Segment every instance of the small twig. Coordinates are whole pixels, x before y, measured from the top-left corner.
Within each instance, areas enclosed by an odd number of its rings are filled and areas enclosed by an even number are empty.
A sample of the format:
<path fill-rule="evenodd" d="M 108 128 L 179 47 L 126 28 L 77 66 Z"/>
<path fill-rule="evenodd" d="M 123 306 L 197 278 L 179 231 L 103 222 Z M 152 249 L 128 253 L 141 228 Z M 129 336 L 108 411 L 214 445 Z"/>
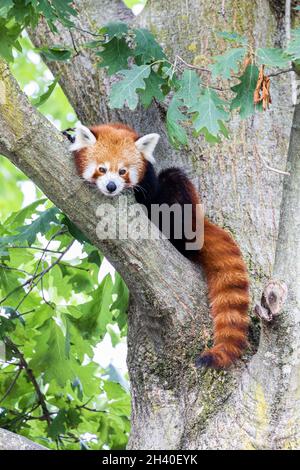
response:
<path fill-rule="evenodd" d="M 99 37 L 97 38 L 104 36 L 101 34 L 95 33 L 85 29 L 81 28 L 77 26 L 73 26 L 73 28 L 77 30 L 90 35 L 95 37 Z"/>
<path fill-rule="evenodd" d="M 54 235 L 50 237 L 50 239 L 47 243 L 45 249 L 44 249 L 42 254 L 36 266 L 35 270 L 33 274 L 33 279 L 38 272 L 38 269 L 40 265 L 42 262 L 47 250 L 51 243 L 57 236 L 61 235 L 66 232 L 63 230 L 58 230 Z"/>
<path fill-rule="evenodd" d="M 43 276 L 49 272 L 54 266 L 58 264 L 63 257 L 70 248 L 74 242 L 74 240 L 73 240 L 64 251 L 60 252 L 61 253 L 57 260 L 53 263 L 47 268 L 41 272 L 33 276 L 19 286 L 15 288 L 10 292 L 0 301 L 0 305 L 4 302 L 14 293 L 18 290 L 25 287 L 29 284 L 32 284 L 32 286 L 26 294 L 25 296 L 15 309 L 17 311 L 19 307 L 32 290 L 38 283 L 40 281 L 40 277 Z M 32 282 L 38 279 L 38 281 L 34 283 Z"/>
<path fill-rule="evenodd" d="M 32 370 L 30 368 L 22 353 L 16 345 L 6 336 L 4 339 L 5 344 L 6 344 L 10 347 L 12 351 L 20 361 L 20 367 L 24 369 L 29 380 L 32 384 L 35 390 L 37 396 L 38 402 L 41 407 L 46 418 L 45 418 L 49 426 L 51 423 L 51 417 L 48 410 L 45 397 L 41 390 L 35 377 Z"/>
<path fill-rule="evenodd" d="M 280 71 L 268 74 L 268 77 L 273 77 L 277 76 L 281 74 L 292 72 L 293 72 L 293 68 L 288 68 L 290 69 L 280 70 Z"/>
<path fill-rule="evenodd" d="M 28 419 L 28 412 L 22 414 L 18 413 L 14 410 L 9 410 L 11 414 L 16 415 L 18 415 L 14 419 L 9 421 L 2 426 L 3 427 L 10 426 L 10 429 L 12 424 L 16 424 L 18 421 L 22 420 L 27 421 Z M 29 412 L 30 413 L 31 413 L 41 405 L 38 404 L 33 406 Z"/>
<path fill-rule="evenodd" d="M 211 71 L 208 69 L 202 67 L 187 63 L 186 61 L 179 56 L 177 55 L 175 59 L 174 65 L 174 69 L 176 68 L 177 60 L 177 59 L 181 61 L 186 67 L 197 70 L 197 71 L 204 72 L 211 74 Z M 232 89 L 230 88 L 223 88 L 205 84 L 200 83 L 201 86 L 208 87 L 217 91 L 223 92 L 225 91 L 229 91 Z"/>
<path fill-rule="evenodd" d="M 5 264 L 0 264 L 0 268 L 7 270 L 10 270 L 19 272 L 27 275 L 31 275 L 32 274 L 26 271 L 21 269 L 8 266 L 4 265 Z"/>
<path fill-rule="evenodd" d="M 84 268 L 79 266 L 69 264 L 65 262 L 60 262 L 59 264 L 63 266 L 66 266 L 67 268 L 81 270 L 87 272 L 89 272 L 89 269 L 88 268 Z"/>
<path fill-rule="evenodd" d="M 45 297 L 44 289 L 43 278 L 42 276 L 40 280 L 41 288 L 42 297 L 45 303 L 53 310 L 55 310 L 53 306 L 51 304 Z M 43 265 L 44 267 L 44 262 Z"/>
<path fill-rule="evenodd" d="M 71 38 L 73 46 L 75 52 L 75 56 L 78 56 L 79 54 L 79 52 L 76 46 L 75 40 L 74 39 L 73 34 L 71 30 L 69 30 L 69 31 Z"/>
<path fill-rule="evenodd" d="M 21 313 L 18 312 L 19 317 L 20 316 L 23 316 L 31 313 L 35 311 L 37 309 L 32 309 L 25 312 Z"/>
<path fill-rule="evenodd" d="M 17 291 L 22 288 L 25 287 L 33 281 L 32 277 L 30 278 L 22 284 L 16 287 L 11 291 L 0 301 L 0 306 L 3 303 L 12 295 Z M 37 274 L 34 279 L 38 277 L 39 277 L 40 274 Z"/>
<path fill-rule="evenodd" d="M 40 281 L 42 277 L 46 275 L 53 267 L 57 265 L 73 244 L 75 240 L 73 240 L 56 260 L 49 266 L 41 272 L 34 277 L 39 279 L 36 282 L 30 283 L 30 287 L 28 291 L 18 304 L 14 310 L 18 310 L 20 306 L 31 292 L 37 285 Z"/>
<path fill-rule="evenodd" d="M 176 55 L 175 62 L 174 64 L 176 64 L 176 59 L 180 60 L 186 67 L 197 70 L 203 72 L 205 72 L 211 74 L 212 72 L 208 69 L 198 66 L 188 63 L 182 58 L 178 55 Z"/>
<path fill-rule="evenodd" d="M 100 413 L 108 413 L 108 411 L 104 410 L 100 410 L 93 408 L 91 408 L 86 406 L 82 406 L 81 408 L 91 412 Z"/>
<path fill-rule="evenodd" d="M 12 381 L 4 395 L 0 400 L 0 404 L 1 403 L 5 400 L 12 390 L 18 379 L 22 371 L 22 367 L 21 364 L 17 373 Z"/>
<path fill-rule="evenodd" d="M 279 169 L 277 169 L 269 165 L 265 160 L 261 154 L 258 150 L 256 145 L 254 145 L 254 149 L 261 160 L 264 166 L 269 170 L 274 172 L 278 174 L 290 176 L 290 173 Z"/>
<path fill-rule="evenodd" d="M 47 249 L 41 247 L 31 246 L 22 246 L 15 245 L 7 247 L 9 249 L 31 249 L 39 251 L 43 251 L 56 254 L 61 254 L 62 252 L 63 251 Z M 62 232 L 65 233 L 67 232 Z"/>

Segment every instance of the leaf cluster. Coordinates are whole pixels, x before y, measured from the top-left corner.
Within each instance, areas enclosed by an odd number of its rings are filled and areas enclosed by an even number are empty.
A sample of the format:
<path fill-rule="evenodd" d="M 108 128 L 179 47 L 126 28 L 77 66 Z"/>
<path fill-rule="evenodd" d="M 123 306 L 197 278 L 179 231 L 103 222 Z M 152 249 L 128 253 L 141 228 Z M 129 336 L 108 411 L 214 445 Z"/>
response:
<path fill-rule="evenodd" d="M 114 346 L 121 342 L 126 334 L 126 315 L 128 300 L 128 289 L 118 275 L 99 277 L 103 258 L 67 217 L 49 203 L 44 197 L 10 214 L 0 226 L 0 339 L 6 346 L 6 356 L 0 359 L 0 426 L 22 434 L 51 448 L 77 449 L 124 448 L 128 439 L 129 427 L 130 401 L 126 383 L 111 363 L 104 371 L 95 360 L 94 348 L 108 334 Z M 74 248 L 75 240 L 77 244 L 76 254 L 72 256 L 70 250 Z"/>

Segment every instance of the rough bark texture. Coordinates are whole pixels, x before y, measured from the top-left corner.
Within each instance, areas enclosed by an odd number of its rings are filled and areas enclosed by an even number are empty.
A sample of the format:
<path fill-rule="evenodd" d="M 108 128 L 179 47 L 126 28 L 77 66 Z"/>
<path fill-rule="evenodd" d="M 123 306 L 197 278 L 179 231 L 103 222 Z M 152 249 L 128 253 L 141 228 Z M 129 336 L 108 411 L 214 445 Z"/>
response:
<path fill-rule="evenodd" d="M 70 64 L 48 63 L 54 72 L 62 71 L 61 84 L 84 125 L 116 119 L 128 123 L 141 133 L 158 132 L 163 136 L 158 149 L 158 167 L 173 165 L 183 166 L 198 186 L 208 214 L 214 221 L 230 230 L 240 244 L 251 273 L 253 295 L 259 296 L 265 281 L 271 275 L 274 263 L 282 192 L 284 188 L 276 262 L 273 275 L 287 282 L 289 297 L 283 312 L 274 324 L 263 327 L 258 352 L 251 358 L 250 353 L 233 369 L 227 372 L 197 371 L 193 366 L 195 355 L 207 342 L 211 334 L 204 283 L 200 272 L 176 252 L 167 241 L 102 241 L 96 235 L 95 209 L 104 200 L 96 191 L 84 184 L 74 175 L 73 164 L 59 133 L 29 105 L 18 89 L 5 64 L 0 64 L 0 74 L 6 86 L 7 101 L 5 106 L 0 106 L 0 150 L 31 178 L 81 229 L 108 258 L 125 279 L 131 291 L 131 307 L 129 315 L 128 360 L 132 394 L 132 429 L 129 448 L 178 449 L 190 448 L 238 449 L 299 447 L 299 290 L 296 279 L 300 275 L 299 224 L 299 110 L 296 106 L 289 155 L 288 168 L 291 173 L 282 186 L 283 176 L 267 169 L 265 163 L 284 170 L 293 115 L 289 77 L 280 76 L 272 81 L 273 106 L 269 112 L 242 122 L 236 115 L 231 124 L 231 139 L 213 147 L 200 139 L 192 140 L 188 150 L 176 151 L 169 146 L 165 133 L 164 114 L 156 105 L 146 111 L 139 109 L 134 112 L 110 110 L 107 105 L 107 94 L 110 83 L 103 70 L 96 69 L 96 58 L 88 51 L 80 53 Z M 152 30 L 164 46 L 170 58 L 179 55 L 188 61 L 204 65 L 208 55 L 221 53 L 226 47 L 215 31 L 233 30 L 246 35 L 254 46 L 271 46 L 280 44 L 284 37 L 281 2 L 228 0 L 222 13 L 222 0 L 212 3 L 202 0 L 149 0 L 143 13 L 135 19 L 118 1 L 78 0 L 79 27 L 93 30 L 109 20 L 124 19 Z M 37 46 L 52 43 L 71 43 L 70 33 L 60 28 L 59 37 L 53 35 L 41 24 L 32 37 Z M 73 35 L 76 42 L 91 38 L 77 30 Z"/>
<path fill-rule="evenodd" d="M 46 450 L 46 448 L 35 443 L 31 441 L 24 437 L 15 434 L 9 431 L 0 428 L 0 450 Z"/>

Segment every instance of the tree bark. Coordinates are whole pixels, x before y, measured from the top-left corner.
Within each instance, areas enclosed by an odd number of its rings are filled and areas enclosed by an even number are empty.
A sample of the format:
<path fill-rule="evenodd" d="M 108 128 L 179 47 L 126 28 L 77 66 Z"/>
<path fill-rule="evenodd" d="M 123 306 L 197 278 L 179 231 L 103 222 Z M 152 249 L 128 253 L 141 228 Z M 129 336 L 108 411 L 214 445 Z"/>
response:
<path fill-rule="evenodd" d="M 6 430 L 0 428 L 0 450 L 47 450 L 46 448 L 35 443 L 31 441 L 26 438 Z"/>
<path fill-rule="evenodd" d="M 169 146 L 165 131 L 164 114 L 155 104 L 147 111 L 140 109 L 134 112 L 108 109 L 107 101 L 110 81 L 103 70 L 96 69 L 96 59 L 89 50 L 80 53 L 70 64 L 48 63 L 54 73 L 62 72 L 61 84 L 83 124 L 118 120 L 128 123 L 141 133 L 158 132 L 163 136 L 157 152 L 159 168 L 174 165 L 183 166 L 200 190 L 208 214 L 212 220 L 230 230 L 240 245 L 251 272 L 253 297 L 258 296 L 270 275 L 286 282 L 289 296 L 284 311 L 273 324 L 263 325 L 258 352 L 251 358 L 251 350 L 237 366 L 226 372 L 195 370 L 194 357 L 204 347 L 211 335 L 206 298 L 205 283 L 199 270 L 185 259 L 165 240 L 101 240 L 97 237 L 95 212 L 103 197 L 76 177 L 72 161 L 60 134 L 30 106 L 12 78 L 6 65 L 0 62 L 0 72 L 6 88 L 6 105 L 0 105 L 0 150 L 35 182 L 55 204 L 65 212 L 114 265 L 126 281 L 131 293 L 131 306 L 129 314 L 128 359 L 132 398 L 132 427 L 129 448 L 156 449 L 229 449 L 299 448 L 299 371 L 299 280 L 299 229 L 299 110 L 297 106 L 293 120 L 289 77 L 280 76 L 272 80 L 273 107 L 268 113 L 258 114 L 250 120 L 242 121 L 235 115 L 230 125 L 231 139 L 211 148 L 201 138 L 191 139 L 189 148 L 177 152 Z M 171 59 L 179 55 L 187 61 L 204 64 L 209 56 L 225 50 L 225 43 L 216 35 L 216 31 L 232 30 L 247 36 L 252 46 L 279 45 L 284 37 L 282 15 L 274 5 L 280 2 L 232 0 L 215 2 L 214 7 L 203 0 L 149 0 L 143 13 L 135 19 L 118 1 L 107 1 L 78 0 L 78 27 L 92 31 L 109 20 L 124 19 L 154 31 Z M 58 43 L 71 44 L 70 33 L 60 28 L 58 35 L 51 34 L 42 23 L 31 37 L 37 46 Z M 292 120 L 293 124 L 287 168 L 291 175 L 285 177 L 268 169 L 266 164 L 284 170 Z M 91 38 L 77 29 L 73 39 L 78 43 Z M 278 232 L 282 189 L 283 193 L 279 233 Z M 274 266 L 276 242 L 278 234 L 276 261 Z"/>

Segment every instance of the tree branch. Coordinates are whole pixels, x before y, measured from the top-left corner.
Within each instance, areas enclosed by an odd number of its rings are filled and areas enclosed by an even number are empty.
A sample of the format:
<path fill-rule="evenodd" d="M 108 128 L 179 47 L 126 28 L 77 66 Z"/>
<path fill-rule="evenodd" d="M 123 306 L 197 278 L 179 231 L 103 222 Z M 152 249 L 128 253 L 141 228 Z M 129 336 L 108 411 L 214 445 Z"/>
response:
<path fill-rule="evenodd" d="M 46 448 L 40 445 L 33 442 L 22 436 L 16 434 L 4 429 L 0 429 L 0 450 L 47 450 Z"/>
<path fill-rule="evenodd" d="M 99 205 L 107 200 L 94 188 L 85 183 L 75 174 L 73 161 L 61 134 L 29 104 L 12 77 L 7 66 L 2 62 L 0 66 L 0 75 L 6 87 L 6 104 L 0 106 L 0 124 L 2 131 L 0 138 L 0 151 L 5 155 L 32 179 L 55 204 L 73 220 L 93 244 L 100 249 L 125 279 L 131 292 L 152 316 L 161 316 L 161 312 L 172 315 L 172 322 L 182 324 L 183 315 L 194 319 L 196 305 L 202 305 L 202 312 L 206 311 L 205 286 L 199 275 L 199 270 L 178 253 L 167 240 L 146 240 L 142 243 L 137 240 L 99 240 L 96 232 L 97 222 L 96 212 Z M 181 272 L 185 272 L 186 280 L 185 287 L 181 282 Z M 117 199 L 111 202 L 116 208 L 119 204 Z M 129 201 L 133 202 L 133 195 Z"/>

